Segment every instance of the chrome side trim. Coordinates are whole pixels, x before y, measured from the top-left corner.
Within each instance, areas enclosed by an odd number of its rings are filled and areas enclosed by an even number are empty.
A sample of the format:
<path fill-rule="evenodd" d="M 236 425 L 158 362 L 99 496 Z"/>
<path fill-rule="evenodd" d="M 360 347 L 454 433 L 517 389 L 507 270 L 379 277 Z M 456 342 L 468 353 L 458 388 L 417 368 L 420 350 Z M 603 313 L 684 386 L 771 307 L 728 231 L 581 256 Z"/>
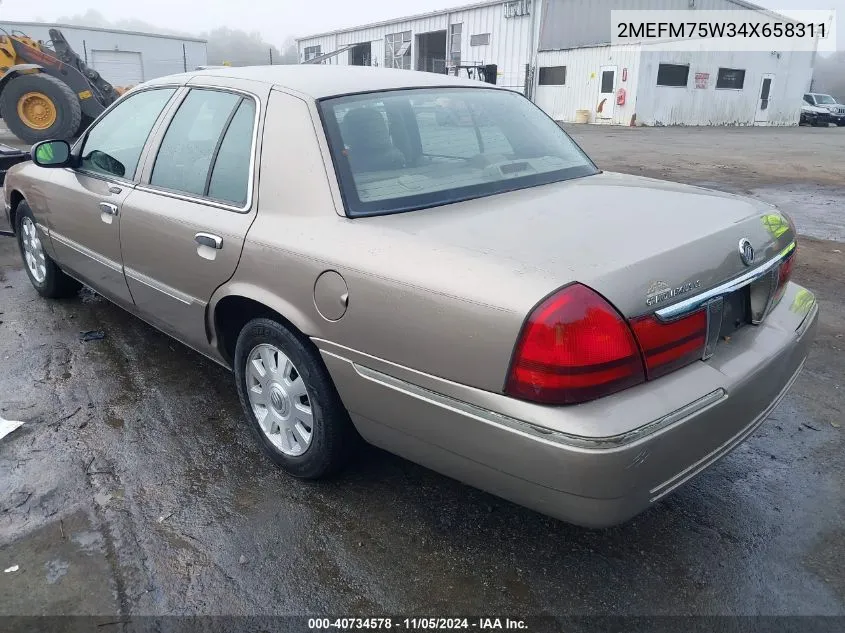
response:
<path fill-rule="evenodd" d="M 36 228 L 41 231 L 44 235 L 44 236 L 50 238 L 51 234 L 50 228 L 43 224 L 36 222 Z"/>
<path fill-rule="evenodd" d="M 195 303 L 201 303 L 195 298 L 167 285 L 161 283 L 150 277 L 130 268 L 125 268 L 124 273 L 127 277 L 150 288 L 168 296 L 186 305 L 191 305 Z"/>
<path fill-rule="evenodd" d="M 713 298 L 736 290 L 757 280 L 779 265 L 796 248 L 796 242 L 793 241 L 776 256 L 764 264 L 734 279 L 684 300 L 656 311 L 655 315 L 662 320 L 670 320 L 686 313 L 700 308 L 708 301 Z"/>
<path fill-rule="evenodd" d="M 122 263 L 109 259 L 82 245 L 52 230 L 50 237 L 57 242 L 119 273 L 124 274 Z"/>
<path fill-rule="evenodd" d="M 413 397 L 508 431 L 514 432 L 538 441 L 589 450 L 605 450 L 618 448 L 632 443 L 682 421 L 723 400 L 727 395 L 724 389 L 718 389 L 679 409 L 628 432 L 612 436 L 596 437 L 583 436 L 556 431 L 483 408 L 419 386 L 350 361 L 355 370 L 361 377 Z M 330 352 L 322 351 L 322 353 L 341 358 Z"/>

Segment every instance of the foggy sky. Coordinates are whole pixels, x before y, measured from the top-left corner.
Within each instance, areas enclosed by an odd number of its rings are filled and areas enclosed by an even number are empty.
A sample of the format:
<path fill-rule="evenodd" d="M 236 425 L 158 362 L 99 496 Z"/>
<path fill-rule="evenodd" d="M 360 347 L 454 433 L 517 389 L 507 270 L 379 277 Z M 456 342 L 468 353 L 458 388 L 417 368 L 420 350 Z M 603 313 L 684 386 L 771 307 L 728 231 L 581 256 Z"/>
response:
<path fill-rule="evenodd" d="M 40 18 L 51 22 L 62 16 L 81 14 L 92 8 L 111 21 L 134 18 L 164 27 L 196 34 L 222 26 L 240 30 L 260 32 L 266 41 L 278 46 L 289 36 L 304 36 L 309 34 L 472 3 L 477 0 L 366 0 L 355 2 L 348 0 L 324 0 L 320 2 L 284 0 L 163 0 L 46 0 L 0 0 L 0 19 L 28 21 Z M 838 9 L 838 50 L 845 50 L 845 0 L 756 0 L 756 4 L 772 9 Z"/>

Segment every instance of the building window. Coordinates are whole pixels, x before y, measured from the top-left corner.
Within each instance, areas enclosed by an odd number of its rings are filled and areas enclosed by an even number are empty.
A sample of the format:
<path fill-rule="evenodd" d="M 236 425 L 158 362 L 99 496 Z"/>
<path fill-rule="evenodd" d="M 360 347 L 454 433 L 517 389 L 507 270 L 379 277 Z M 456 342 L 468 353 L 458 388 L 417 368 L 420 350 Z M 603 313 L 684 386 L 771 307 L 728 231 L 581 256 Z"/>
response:
<path fill-rule="evenodd" d="M 304 48 L 304 61 L 308 61 L 317 57 L 321 56 L 321 48 L 320 44 L 315 46 L 309 46 Z"/>
<path fill-rule="evenodd" d="M 449 46 L 450 55 L 449 59 L 452 66 L 459 66 L 461 62 L 461 46 L 462 42 L 461 38 L 462 34 L 462 23 L 450 25 L 450 48 Z"/>
<path fill-rule="evenodd" d="M 489 45 L 490 41 L 490 33 L 485 33 L 483 34 L 477 34 L 471 35 L 470 42 L 470 46 L 478 46 Z"/>
<path fill-rule="evenodd" d="M 531 0 L 513 0 L 504 3 L 504 16 L 506 19 L 511 18 L 529 15 L 531 8 Z"/>
<path fill-rule="evenodd" d="M 539 85 L 565 85 L 566 75 L 566 66 L 556 66 L 552 67 L 539 67 Z"/>
<path fill-rule="evenodd" d="M 744 86 L 745 70 L 740 69 L 720 68 L 719 67 L 716 85 L 716 89 L 727 89 L 742 90 Z"/>
<path fill-rule="evenodd" d="M 407 31 L 398 33 L 385 35 L 385 68 L 411 69 L 411 31 Z"/>
<path fill-rule="evenodd" d="M 663 64 L 659 64 L 657 79 L 657 86 L 683 87 L 687 86 L 689 74 L 689 65 Z"/>

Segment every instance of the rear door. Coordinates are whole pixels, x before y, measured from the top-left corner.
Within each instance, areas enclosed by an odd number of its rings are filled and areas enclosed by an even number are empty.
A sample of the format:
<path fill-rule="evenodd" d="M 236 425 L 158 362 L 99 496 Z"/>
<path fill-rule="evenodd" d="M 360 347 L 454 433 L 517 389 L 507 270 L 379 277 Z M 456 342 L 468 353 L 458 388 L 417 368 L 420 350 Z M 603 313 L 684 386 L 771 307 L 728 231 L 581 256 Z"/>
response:
<path fill-rule="evenodd" d="M 253 193 L 257 167 L 259 115 L 262 96 L 225 88 L 192 87 L 185 95 L 172 117 L 161 129 L 146 162 L 140 183 L 125 201 L 120 233 L 126 279 L 138 310 L 149 321 L 195 348 L 202 350 L 209 344 L 204 322 L 207 304 L 215 289 L 232 276 L 239 260 L 245 236 L 254 218 L 256 202 Z"/>

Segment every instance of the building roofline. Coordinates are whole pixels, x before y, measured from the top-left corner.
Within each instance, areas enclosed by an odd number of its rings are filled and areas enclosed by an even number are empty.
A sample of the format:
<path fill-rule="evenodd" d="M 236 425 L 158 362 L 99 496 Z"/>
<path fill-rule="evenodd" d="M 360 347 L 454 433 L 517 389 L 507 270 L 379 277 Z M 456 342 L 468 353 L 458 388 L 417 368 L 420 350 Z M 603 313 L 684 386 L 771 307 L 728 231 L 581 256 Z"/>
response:
<path fill-rule="evenodd" d="M 168 39 L 183 41 L 189 41 L 203 43 L 207 43 L 206 39 L 189 36 L 184 36 L 160 33 L 155 33 L 112 28 L 88 26 L 73 24 L 46 22 L 20 21 L 9 21 L 0 19 L 0 26 L 6 25 L 21 26 L 32 26 L 65 29 L 80 29 L 103 32 L 116 33 L 126 35 L 135 35 Z"/>
<path fill-rule="evenodd" d="M 379 27 L 397 23 L 426 18 L 500 4 L 504 4 L 508 0 L 485 0 L 480 2 L 401 17 L 332 30 L 295 38 L 297 44 L 301 41 L 356 31 L 371 28 Z M 776 12 L 744 0 L 727 0 L 730 2 L 746 9 L 763 12 L 773 15 L 781 15 Z M 541 3 L 545 0 L 535 0 Z"/>
<path fill-rule="evenodd" d="M 321 37 L 371 28 L 402 22 L 436 16 L 490 6 L 503 4 L 508 0 L 485 0 L 485 1 L 459 6 L 416 14 L 349 27 L 323 32 L 295 38 L 296 43 L 301 41 Z"/>

